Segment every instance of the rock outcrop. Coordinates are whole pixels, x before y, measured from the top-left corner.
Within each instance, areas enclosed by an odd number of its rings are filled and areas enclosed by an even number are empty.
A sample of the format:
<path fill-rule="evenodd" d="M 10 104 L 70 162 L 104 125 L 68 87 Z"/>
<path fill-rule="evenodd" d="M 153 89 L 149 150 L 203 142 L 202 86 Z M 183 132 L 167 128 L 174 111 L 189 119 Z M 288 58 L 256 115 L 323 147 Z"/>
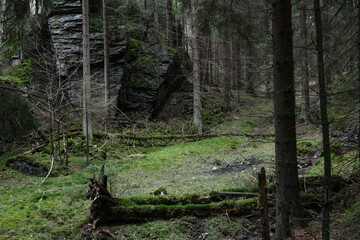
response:
<path fill-rule="evenodd" d="M 118 16 L 115 20 L 110 22 L 110 72 L 111 92 L 113 114 L 120 110 L 130 115 L 154 116 L 171 92 L 177 89 L 184 80 L 179 57 L 173 49 L 154 44 L 147 40 L 144 26 L 142 26 L 141 34 L 134 34 L 134 29 L 128 29 L 129 20 L 135 17 L 129 18 L 125 21 Z M 48 16 L 48 23 L 53 47 L 56 54 L 57 64 L 62 80 L 66 81 L 68 99 L 73 106 L 80 106 L 82 70 L 82 23 L 81 4 L 80 0 L 57 0 Z M 96 13 L 90 13 L 91 19 L 90 39 L 91 51 L 91 72 L 93 77 L 91 82 L 92 94 L 92 108 L 97 109 L 103 109 L 104 87 L 103 64 L 103 39 L 101 15 Z M 136 12 L 136 6 L 132 5 L 130 13 Z M 98 9 L 96 6 L 91 9 Z"/>

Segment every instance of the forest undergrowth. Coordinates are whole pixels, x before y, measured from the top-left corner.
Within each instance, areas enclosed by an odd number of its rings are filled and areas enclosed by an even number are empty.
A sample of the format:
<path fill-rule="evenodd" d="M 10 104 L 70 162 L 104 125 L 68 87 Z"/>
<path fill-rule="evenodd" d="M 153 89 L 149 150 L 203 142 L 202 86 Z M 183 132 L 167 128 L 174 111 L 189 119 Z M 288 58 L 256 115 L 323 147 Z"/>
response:
<path fill-rule="evenodd" d="M 246 97 L 240 103 L 234 102 L 232 113 L 224 115 L 216 106 L 216 99 L 207 99 L 205 107 L 205 120 L 209 126 L 206 138 L 185 137 L 191 135 L 190 124 L 186 125 L 189 119 L 169 119 L 160 122 L 141 121 L 118 130 L 113 129 L 112 135 L 102 135 L 91 143 L 90 152 L 90 164 L 86 166 L 84 141 L 75 133 L 69 141 L 70 156 L 68 168 L 56 162 L 51 176 L 42 182 L 44 177 L 37 177 L 25 175 L 6 166 L 6 162 L 21 155 L 47 169 L 50 167 L 49 148 L 45 147 L 42 151 L 32 154 L 15 152 L 0 156 L 0 239 L 81 239 L 80 231 L 85 220 L 89 214 L 91 200 L 86 198 L 90 178 L 97 176 L 103 163 L 108 177 L 108 189 L 112 196 L 119 198 L 127 198 L 137 196 L 148 196 L 160 191 L 167 195 L 202 194 L 232 188 L 248 187 L 257 185 L 257 175 L 261 167 L 265 167 L 269 183 L 274 181 L 275 155 L 273 112 L 271 101 L 259 98 Z M 259 239 L 260 235 L 258 213 L 254 209 L 253 214 L 243 217 L 234 217 L 227 214 L 203 218 L 191 216 L 166 220 L 159 220 L 133 224 L 120 223 L 101 227 L 94 238 L 103 239 Z M 333 165 L 333 173 L 347 178 L 353 176 L 347 187 L 334 196 L 332 232 L 334 239 L 355 239 L 359 236 L 360 212 L 358 178 L 354 177 L 354 160 L 358 153 L 345 148 L 346 142 L 332 147 Z M 298 124 L 298 141 L 299 171 L 302 176 L 308 177 L 321 175 L 323 167 L 320 142 L 321 132 L 315 124 Z M 318 239 L 321 227 L 319 212 L 313 209 L 308 209 L 308 225 L 305 229 L 294 228 L 294 234 L 297 239 Z M 271 211 L 271 229 L 274 229 L 274 212 Z M 147 138 L 131 138 L 126 136 L 147 136 Z M 29 144 L 24 144 L 30 150 L 33 145 Z M 156 138 L 150 136 L 169 136 Z"/>

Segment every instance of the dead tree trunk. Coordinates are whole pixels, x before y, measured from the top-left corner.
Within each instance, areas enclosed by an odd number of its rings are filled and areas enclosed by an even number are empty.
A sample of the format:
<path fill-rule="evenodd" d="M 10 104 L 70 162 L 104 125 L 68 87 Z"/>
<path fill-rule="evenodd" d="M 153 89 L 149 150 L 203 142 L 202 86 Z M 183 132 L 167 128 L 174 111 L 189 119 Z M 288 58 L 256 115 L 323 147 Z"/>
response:
<path fill-rule="evenodd" d="M 266 240 L 270 240 L 270 236 L 269 217 L 269 212 L 267 196 L 268 191 L 266 183 L 266 175 L 264 167 L 263 167 L 258 175 L 259 184 L 259 188 L 260 200 L 259 198 L 260 213 L 262 229 L 262 239 Z"/>

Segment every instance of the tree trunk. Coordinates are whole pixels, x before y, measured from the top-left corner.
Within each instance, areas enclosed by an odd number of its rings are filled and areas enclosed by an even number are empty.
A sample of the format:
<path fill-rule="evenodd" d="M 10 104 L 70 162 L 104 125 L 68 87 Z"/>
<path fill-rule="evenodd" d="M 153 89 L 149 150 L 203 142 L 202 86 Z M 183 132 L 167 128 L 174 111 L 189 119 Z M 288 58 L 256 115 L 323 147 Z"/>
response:
<path fill-rule="evenodd" d="M 358 89 L 360 89 L 360 1 L 358 1 Z M 360 168 L 360 147 L 358 153 L 358 158 L 359 166 Z M 360 90 L 358 94 L 358 99 L 360 99 Z"/>
<path fill-rule="evenodd" d="M 60 138 L 61 140 L 60 135 L 60 122 L 57 122 L 57 132 L 58 146 L 58 150 L 59 162 L 62 166 L 63 164 L 63 162 L 61 154 L 61 145 Z"/>
<path fill-rule="evenodd" d="M 167 18 L 167 42 L 168 46 L 173 47 L 174 47 L 173 32 L 173 23 L 172 6 L 172 0 L 167 0 L 166 16 Z"/>
<path fill-rule="evenodd" d="M 301 93 L 302 97 L 301 108 L 301 116 L 300 116 L 302 123 L 303 121 L 306 125 L 309 121 L 309 111 L 310 107 L 309 90 L 309 69 L 308 62 L 307 45 L 307 41 L 306 10 L 306 3 L 304 2 L 301 7 L 300 14 L 300 32 L 302 43 L 303 48 L 301 56 L 302 72 L 301 81 L 302 79 L 302 89 Z"/>
<path fill-rule="evenodd" d="M 92 139 L 93 134 L 92 133 L 92 129 L 91 114 L 89 110 L 88 104 L 90 101 L 91 91 L 90 82 L 91 78 L 90 67 L 90 51 L 89 28 L 89 0 L 82 0 L 83 25 L 83 135 L 85 136 L 87 144 L 87 160 L 86 162 L 88 166 L 89 160 L 89 143 Z"/>
<path fill-rule="evenodd" d="M 196 16 L 197 18 L 196 9 L 196 5 L 195 1 L 191 1 L 191 8 L 193 20 L 192 21 L 193 38 L 192 41 L 193 47 L 192 45 L 193 51 L 193 76 L 194 80 L 193 87 L 193 106 L 194 104 L 193 121 L 194 127 L 198 134 L 202 135 L 204 126 L 203 121 L 202 113 L 201 92 L 201 87 L 200 64 L 199 41 L 198 31 L 196 21 L 197 23 Z"/>
<path fill-rule="evenodd" d="M 105 94 L 105 99 L 106 117 L 110 117 L 110 89 L 110 66 L 109 45 L 109 35 L 108 26 L 107 11 L 107 7 L 106 0 L 102 0 L 103 6 L 103 28 L 104 48 L 104 74 L 105 90 L 104 88 Z"/>
<path fill-rule="evenodd" d="M 38 15 L 39 13 L 39 1 L 41 0 L 35 0 L 35 14 Z"/>
<path fill-rule="evenodd" d="M 319 87 L 320 93 L 320 104 L 321 116 L 323 141 L 324 161 L 324 200 L 322 212 L 322 239 L 326 240 L 330 239 L 330 207 L 331 185 L 331 164 L 330 151 L 329 130 L 329 126 L 327 114 L 327 96 L 325 76 L 324 67 L 324 55 L 323 43 L 322 26 L 320 4 L 319 0 L 315 0 L 314 3 L 315 17 L 316 37 L 316 41 L 318 72 Z"/>
<path fill-rule="evenodd" d="M 231 109 L 230 98 L 231 100 L 231 82 L 230 55 L 230 50 L 229 37 L 228 30 L 224 28 L 222 38 L 222 66 L 223 72 L 222 76 L 223 92 L 223 102 L 222 107 L 224 111 L 230 111 Z"/>
<path fill-rule="evenodd" d="M 154 0 L 154 39 L 155 43 L 159 43 L 159 32 L 160 30 L 159 25 L 158 8 L 158 0 Z"/>
<path fill-rule="evenodd" d="M 266 240 L 270 240 L 269 213 L 268 203 L 267 196 L 268 190 L 266 182 L 266 175 L 264 167 L 263 167 L 258 175 L 259 187 L 259 195 L 260 193 L 259 201 L 260 213 L 262 229 L 262 239 Z"/>
<path fill-rule="evenodd" d="M 255 54 L 254 51 L 254 49 L 250 41 L 248 41 L 248 51 L 246 72 L 246 76 L 247 86 L 246 91 L 249 95 L 253 96 L 255 95 L 254 82 L 255 78 L 254 67 L 254 59 L 253 59 Z"/>
<path fill-rule="evenodd" d="M 241 50 L 241 46 L 239 42 L 238 41 L 234 41 L 234 48 L 235 46 L 234 54 L 235 54 L 234 58 L 235 60 L 233 64 L 235 69 L 236 88 L 237 92 L 237 100 L 239 104 L 240 102 L 240 94 L 242 78 L 242 71 Z"/>
<path fill-rule="evenodd" d="M 331 61 L 330 57 L 331 53 L 331 38 L 330 33 L 331 29 L 329 25 L 330 19 L 328 15 L 328 13 L 324 12 L 322 22 L 326 27 L 327 25 L 327 31 L 323 32 L 323 36 L 322 39 L 324 47 L 323 49 L 324 53 L 323 52 L 324 60 L 324 74 L 325 78 L 326 88 L 329 89 L 329 86 L 332 82 L 332 77 L 331 79 L 332 72 L 331 65 Z"/>
<path fill-rule="evenodd" d="M 270 29 L 269 14 L 268 10 L 270 10 L 270 3 L 268 0 L 264 0 L 265 2 L 266 13 L 265 14 L 265 40 L 266 38 L 265 43 L 267 47 L 268 45 L 268 36 L 270 36 Z M 271 73 L 267 70 L 265 72 L 266 75 L 265 80 L 266 96 L 269 100 L 270 99 L 272 95 L 271 84 L 271 76 L 270 78 Z M 267 56 L 265 56 L 265 65 L 270 65 L 269 60 Z M 266 54 L 269 54 L 269 51 L 266 51 Z M 268 50 L 268 47 L 265 48 Z"/>
<path fill-rule="evenodd" d="M 281 0 L 272 2 L 273 24 L 273 46 L 274 94 L 275 128 L 276 178 L 276 218 L 277 222 L 276 229 L 276 239 L 284 239 L 291 237 L 290 220 L 290 215 L 298 217 L 301 213 L 298 175 L 297 160 L 295 114 L 295 99 L 294 80 L 293 57 L 292 34 L 291 5 L 291 1 L 285 0 Z"/>

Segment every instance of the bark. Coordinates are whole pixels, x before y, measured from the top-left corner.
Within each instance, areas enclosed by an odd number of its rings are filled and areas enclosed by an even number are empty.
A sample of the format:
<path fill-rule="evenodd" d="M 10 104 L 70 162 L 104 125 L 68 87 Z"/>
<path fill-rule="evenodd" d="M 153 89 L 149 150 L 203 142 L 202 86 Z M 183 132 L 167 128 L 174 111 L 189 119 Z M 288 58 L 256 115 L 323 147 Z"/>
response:
<path fill-rule="evenodd" d="M 107 9 L 107 5 L 106 0 L 102 0 L 103 6 L 103 28 L 104 48 L 104 74 L 105 88 L 104 90 L 105 94 L 104 101 L 105 99 L 106 116 L 109 117 L 110 115 L 110 66 L 109 45 L 109 30 L 108 26 Z"/>
<path fill-rule="evenodd" d="M 211 64 L 210 60 L 211 56 L 211 41 L 210 37 L 207 37 L 206 40 L 206 48 L 205 65 L 205 71 L 204 84 L 210 85 L 210 78 Z"/>
<path fill-rule="evenodd" d="M 235 57 L 234 55 L 235 60 L 233 64 L 235 69 L 235 76 L 237 95 L 237 100 L 239 104 L 240 102 L 240 91 L 242 88 L 242 73 L 241 69 L 242 71 L 241 51 L 241 47 L 240 43 L 236 41 L 236 43 L 234 40 L 234 45 L 235 49 L 234 51 Z"/>
<path fill-rule="evenodd" d="M 322 239 L 326 240 L 330 239 L 330 209 L 331 187 L 331 164 L 330 151 L 329 130 L 329 126 L 327 112 L 327 96 L 325 75 L 324 64 L 324 58 L 323 39 L 321 15 L 320 4 L 319 0 L 315 0 L 314 3 L 315 16 L 316 38 L 317 61 L 318 67 L 318 76 L 320 95 L 320 105 L 322 128 L 323 141 L 324 161 L 324 201 L 322 211 Z"/>
<path fill-rule="evenodd" d="M 68 126 L 66 123 L 65 128 L 65 133 L 63 133 L 64 150 L 64 154 L 65 166 L 68 166 L 69 161 L 68 160 Z"/>
<path fill-rule="evenodd" d="M 255 78 L 254 75 L 254 59 L 253 59 L 255 54 L 254 49 L 250 41 L 248 43 L 248 52 L 246 70 L 246 77 L 247 85 L 246 92 L 250 95 L 254 96 L 255 95 L 254 82 Z"/>
<path fill-rule="evenodd" d="M 358 1 L 358 89 L 360 89 L 360 1 Z M 358 157 L 359 167 L 360 165 L 360 149 L 359 147 Z M 360 99 L 360 90 L 358 94 L 358 99 Z"/>
<path fill-rule="evenodd" d="M 262 239 L 266 240 L 270 240 L 270 236 L 269 217 L 269 212 L 267 196 L 268 188 L 267 190 L 266 179 L 266 175 L 264 167 L 263 167 L 258 175 L 259 183 L 259 192 L 260 196 L 259 200 L 260 214 L 262 229 Z"/>
<path fill-rule="evenodd" d="M 60 134 L 60 124 L 61 123 L 57 122 L 57 131 L 58 147 L 58 151 L 59 161 L 62 166 L 63 162 L 61 154 L 61 149 Z"/>
<path fill-rule="evenodd" d="M 50 119 L 49 124 L 50 146 L 50 150 L 54 160 L 57 161 L 57 155 L 56 146 L 54 138 L 54 133 L 55 123 L 54 119 L 55 119 L 54 105 L 53 101 L 54 97 L 53 95 L 54 83 L 54 77 L 50 75 L 49 97 L 49 102 L 48 100 L 49 109 L 49 113 Z"/>
<path fill-rule="evenodd" d="M 91 90 L 90 85 L 91 76 L 90 69 L 90 51 L 89 28 L 89 4 L 88 0 L 82 0 L 83 25 L 83 82 L 83 135 L 85 136 L 87 145 L 87 158 L 86 163 L 88 166 L 89 160 L 89 143 L 92 139 L 92 129 L 91 114 L 89 110 L 88 104 L 90 103 Z"/>
<path fill-rule="evenodd" d="M 272 2 L 273 25 L 273 59 L 274 81 L 275 142 L 276 166 L 276 178 L 277 176 L 276 187 L 277 191 L 276 196 L 276 218 L 277 222 L 276 231 L 276 239 L 284 239 L 291 237 L 290 222 L 290 215 L 300 217 L 301 213 L 297 161 L 296 137 L 295 118 L 295 99 L 294 80 L 293 57 L 292 35 L 291 2 L 287 0 L 281 0 Z"/>
<path fill-rule="evenodd" d="M 270 3 L 268 0 L 264 0 L 265 2 L 266 11 L 265 18 L 265 23 L 266 27 L 265 34 L 265 42 L 267 46 L 268 44 L 268 37 L 270 34 L 270 26 L 268 10 L 270 10 Z M 266 76 L 265 83 L 266 92 L 266 96 L 269 100 L 270 99 L 272 94 L 271 85 L 271 78 L 269 75 L 271 74 L 267 71 L 265 72 Z M 265 59 L 265 63 L 266 65 L 270 65 L 270 64 L 268 59 L 266 55 Z M 268 50 L 266 53 L 268 54 Z"/>
<path fill-rule="evenodd" d="M 214 83 L 214 53 L 213 49 L 214 44 L 211 38 L 209 38 L 209 69 L 208 67 L 209 75 L 208 73 L 209 79 L 209 85 L 213 85 Z"/>
<path fill-rule="evenodd" d="M 39 14 L 39 1 L 41 0 L 35 0 L 35 13 L 36 15 Z"/>
<path fill-rule="evenodd" d="M 231 106 L 230 102 L 231 98 L 231 71 L 230 58 L 230 54 L 231 50 L 230 49 L 229 38 L 229 34 L 227 29 L 224 29 L 222 37 L 223 37 L 222 42 L 222 67 L 223 71 L 222 78 L 223 90 L 224 88 L 223 95 L 223 102 L 222 107 L 224 111 L 229 111 L 231 110 Z"/>
<path fill-rule="evenodd" d="M 329 89 L 329 85 L 332 83 L 331 74 L 332 76 L 331 55 L 331 37 L 330 32 L 331 30 L 329 24 L 330 20 L 328 14 L 329 13 L 324 12 L 322 22 L 326 27 L 326 31 L 323 31 L 323 42 L 324 48 L 323 46 L 324 54 L 323 52 L 324 60 L 324 74 L 325 78 L 326 88 Z"/>
<path fill-rule="evenodd" d="M 195 1 L 192 1 L 191 4 L 193 20 L 192 24 L 193 36 L 192 42 L 193 46 L 192 45 L 193 51 L 193 76 L 194 80 L 193 85 L 193 106 L 194 104 L 193 121 L 194 127 L 198 134 L 202 135 L 203 134 L 204 126 L 202 114 L 201 91 L 201 87 L 200 64 L 199 41 L 198 28 L 197 30 L 196 17 L 196 11 L 195 7 L 196 5 Z"/>
<path fill-rule="evenodd" d="M 173 22 L 172 5 L 172 0 L 167 0 L 166 16 L 167 18 L 167 42 L 168 46 L 173 47 L 174 47 L 173 30 Z"/>
<path fill-rule="evenodd" d="M 158 0 L 154 0 L 154 39 L 155 43 L 158 43 L 159 41 L 159 32 L 160 30 L 159 25 L 158 8 Z"/>
<path fill-rule="evenodd" d="M 309 111 L 310 107 L 309 90 L 309 66 L 308 62 L 307 45 L 307 41 L 306 10 L 306 5 L 305 3 L 301 6 L 300 15 L 300 31 L 301 39 L 302 43 L 301 44 L 304 48 L 302 51 L 301 61 L 302 69 L 302 87 L 301 94 L 302 98 L 301 107 L 301 113 L 300 117 L 302 122 L 304 122 L 306 125 L 309 121 Z"/>

